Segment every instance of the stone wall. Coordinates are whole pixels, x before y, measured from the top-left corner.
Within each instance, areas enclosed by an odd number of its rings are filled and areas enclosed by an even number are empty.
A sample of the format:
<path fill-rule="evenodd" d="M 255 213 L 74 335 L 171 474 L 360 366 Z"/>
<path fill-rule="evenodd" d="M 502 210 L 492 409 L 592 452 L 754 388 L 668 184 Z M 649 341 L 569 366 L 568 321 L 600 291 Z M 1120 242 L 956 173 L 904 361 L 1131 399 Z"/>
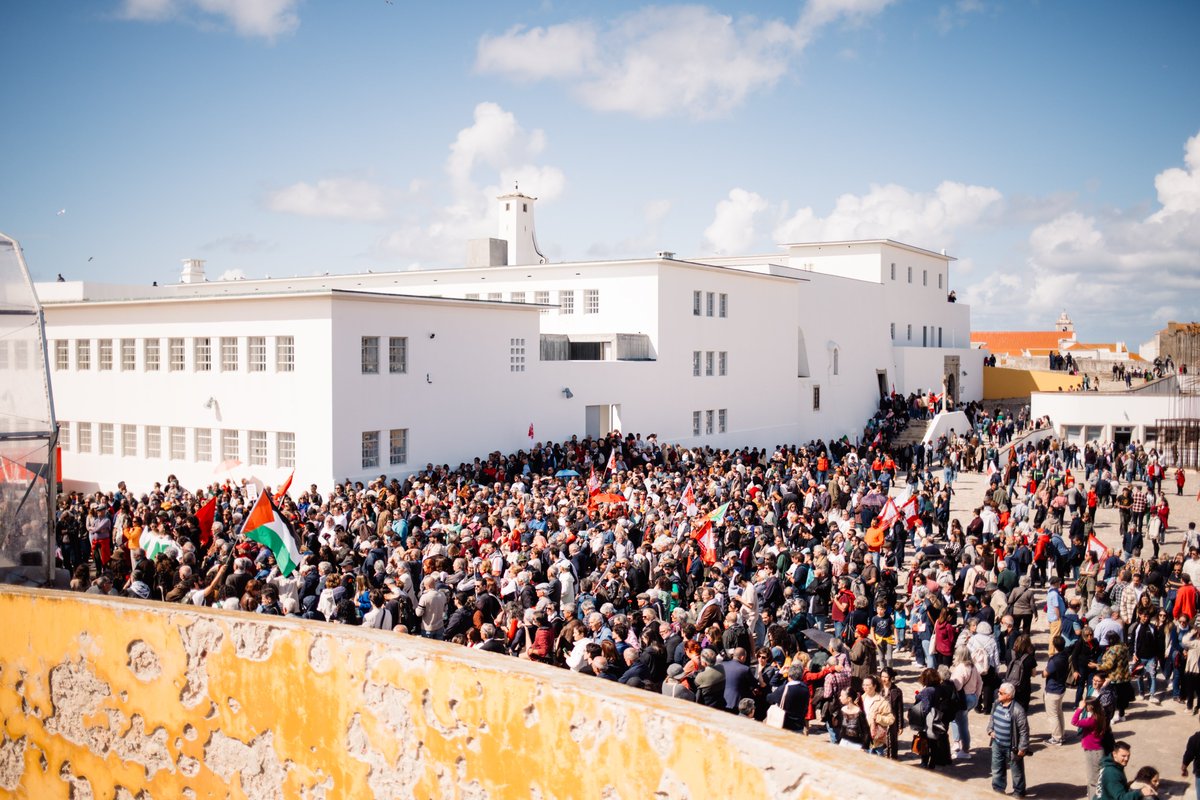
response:
<path fill-rule="evenodd" d="M 592 798 L 596 800 L 688 798 L 909 798 L 986 796 L 941 776 L 830 746 L 820 737 L 805 738 L 700 707 L 532 663 L 380 631 L 87 595 L 6 587 L 0 590 L 0 797 L 141 800 L 152 798 L 461 798 Z"/>

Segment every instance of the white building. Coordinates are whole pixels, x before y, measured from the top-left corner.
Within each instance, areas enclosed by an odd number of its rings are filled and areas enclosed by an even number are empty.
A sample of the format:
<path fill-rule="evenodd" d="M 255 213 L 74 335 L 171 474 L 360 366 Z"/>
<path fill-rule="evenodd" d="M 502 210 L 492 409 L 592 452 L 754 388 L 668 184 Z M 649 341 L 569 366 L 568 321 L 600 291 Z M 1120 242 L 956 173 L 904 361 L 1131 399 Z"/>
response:
<path fill-rule="evenodd" d="M 150 287 L 68 282 L 37 285 L 45 309 L 55 398 L 63 433 L 63 472 L 68 486 L 110 485 L 120 478 L 141 487 L 172 473 L 188 486 L 208 482 L 223 462 L 236 460 L 271 485 L 295 471 L 299 485 L 401 474 L 433 462 L 453 464 L 489 452 L 528 448 L 531 423 L 538 442 L 619 430 L 658 434 L 661 440 L 731 447 L 858 435 L 884 391 L 949 390 L 963 402 L 982 396 L 982 353 L 971 349 L 969 307 L 947 301 L 951 257 L 886 240 L 787 245 L 782 254 L 682 261 L 669 253 L 633 260 L 548 263 L 535 244 L 532 198 L 516 192 L 498 198 L 500 238 L 470 243 L 466 268 L 211 282 L 203 278 L 203 262 L 188 260 L 178 284 Z"/>

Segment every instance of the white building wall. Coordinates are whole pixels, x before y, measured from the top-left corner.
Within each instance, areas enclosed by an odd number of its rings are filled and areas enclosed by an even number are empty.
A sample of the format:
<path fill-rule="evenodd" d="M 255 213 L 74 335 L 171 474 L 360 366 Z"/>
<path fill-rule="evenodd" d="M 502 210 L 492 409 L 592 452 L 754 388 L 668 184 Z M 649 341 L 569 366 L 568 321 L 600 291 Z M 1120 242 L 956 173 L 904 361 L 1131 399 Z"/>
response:
<path fill-rule="evenodd" d="M 1031 413 L 1034 418 L 1048 416 L 1057 433 L 1065 437 L 1069 433 L 1085 441 L 1112 442 L 1116 428 L 1130 428 L 1131 439 L 1146 442 L 1148 428 L 1155 428 L 1159 419 L 1200 416 L 1200 399 L 1194 397 L 1183 399 L 1171 395 L 1136 392 L 1131 393 L 1039 392 L 1031 395 Z M 1087 428 L 1076 433 L 1075 428 Z"/>

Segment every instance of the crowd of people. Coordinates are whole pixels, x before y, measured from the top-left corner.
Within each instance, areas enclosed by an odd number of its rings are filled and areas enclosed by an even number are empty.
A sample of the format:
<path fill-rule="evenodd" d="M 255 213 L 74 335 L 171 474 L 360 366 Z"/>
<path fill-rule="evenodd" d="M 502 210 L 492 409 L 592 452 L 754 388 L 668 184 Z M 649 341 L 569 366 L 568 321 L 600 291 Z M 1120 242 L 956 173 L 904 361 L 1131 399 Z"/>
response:
<path fill-rule="evenodd" d="M 910 419 L 931 413 L 928 398 L 885 398 L 859 440 L 734 450 L 687 448 L 633 434 L 541 444 L 511 456 L 497 453 L 454 468 L 430 465 L 409 477 L 353 482 L 278 496 L 279 510 L 296 531 L 300 567 L 283 575 L 270 550 L 240 534 L 255 489 L 226 482 L 189 492 L 172 477 L 148 492 L 70 493 L 59 500 L 59 552 L 73 589 L 392 630 L 546 664 L 718 709 L 892 759 L 915 757 L 927 769 L 949 769 L 980 754 L 971 737 L 970 715 L 986 715 L 993 789 L 1025 795 L 1024 759 L 1031 749 L 1029 717 L 1045 713 L 1053 731 L 1047 747 L 1063 746 L 1074 728 L 1082 755 L 1078 784 L 1091 797 L 1157 796 L 1158 773 L 1147 767 L 1127 781 L 1130 747 L 1113 732 L 1138 697 L 1200 711 L 1200 623 L 1197 619 L 1200 539 L 1189 524 L 1182 553 L 1163 550 L 1169 521 L 1157 453 L 1136 448 L 1074 447 L 1052 437 L 1003 449 L 1035 424 L 1027 415 L 966 406 L 972 429 L 927 443 L 891 446 Z M 986 499 L 965 524 L 950 513 L 959 472 L 978 472 L 988 480 Z M 1105 550 L 1092 533 L 1098 506 L 1118 508 L 1122 548 Z M 152 559 L 140 545 L 149 531 L 172 543 Z M 218 503 L 211 527 L 197 519 L 197 510 L 214 495 Z M 1043 708 L 1035 712 L 1032 682 L 1043 678 Z M 1200 753 L 1199 738 L 1182 761 L 1185 772 Z M 1032 622 L 1044 614 L 1049 633 L 1034 632 Z"/>

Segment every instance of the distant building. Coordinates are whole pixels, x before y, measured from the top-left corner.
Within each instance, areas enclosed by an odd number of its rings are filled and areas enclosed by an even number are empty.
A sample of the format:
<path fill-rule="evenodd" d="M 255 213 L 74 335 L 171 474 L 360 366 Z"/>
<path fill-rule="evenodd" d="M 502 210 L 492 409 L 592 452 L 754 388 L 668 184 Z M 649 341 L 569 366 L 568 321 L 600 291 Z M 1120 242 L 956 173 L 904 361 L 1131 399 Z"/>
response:
<path fill-rule="evenodd" d="M 984 350 L 997 357 L 997 365 L 1030 368 L 1048 368 L 1051 354 L 1065 357 L 1068 353 L 1076 363 L 1085 360 L 1095 362 L 1137 362 L 1142 360 L 1139 355 L 1129 351 L 1124 342 L 1096 343 L 1078 342 L 1073 322 L 1065 310 L 1056 321 L 1054 330 L 1032 331 L 972 331 L 971 338 L 972 346 Z"/>
<path fill-rule="evenodd" d="M 187 485 L 207 483 L 232 469 L 278 484 L 294 469 L 299 485 L 412 473 L 429 462 L 452 464 L 493 451 L 513 452 L 537 442 L 623 430 L 710 447 L 758 446 L 857 435 L 885 393 L 948 389 L 957 401 L 980 398 L 982 353 L 970 347 L 970 308 L 947 300 L 952 257 L 888 240 L 788 244 L 777 254 L 687 260 L 668 252 L 631 260 L 549 263 L 538 247 L 533 224 L 534 198 L 515 191 L 497 199 L 499 237 L 470 242 L 466 268 L 230 281 L 206 281 L 203 261 L 187 260 L 179 283 L 148 287 L 63 281 L 36 286 L 45 310 L 54 393 L 62 431 L 63 471 L 68 486 L 110 486 L 120 479 L 142 488 L 172 472 Z"/>

